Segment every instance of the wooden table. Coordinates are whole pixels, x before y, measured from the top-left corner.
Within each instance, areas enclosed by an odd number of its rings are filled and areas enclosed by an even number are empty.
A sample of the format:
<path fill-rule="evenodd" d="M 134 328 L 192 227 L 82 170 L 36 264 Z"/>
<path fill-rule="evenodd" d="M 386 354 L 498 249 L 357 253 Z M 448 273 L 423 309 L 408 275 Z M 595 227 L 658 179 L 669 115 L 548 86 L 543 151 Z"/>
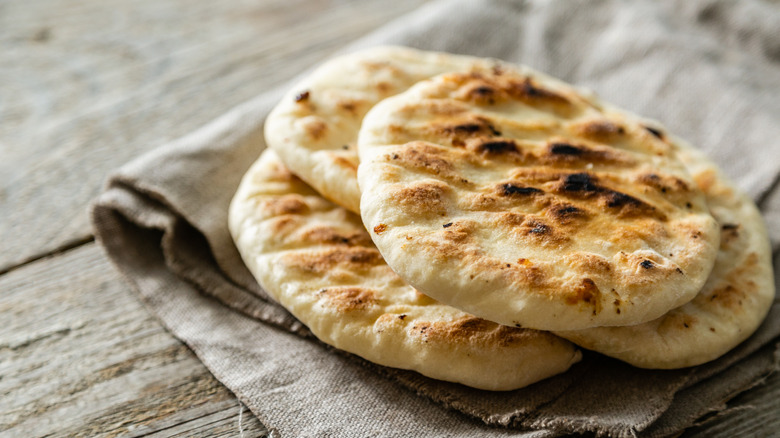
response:
<path fill-rule="evenodd" d="M 135 157 L 191 131 L 324 58 L 348 42 L 419 5 L 415 0 L 287 0 L 208 2 L 173 0 L 115 0 L 111 2 L 74 0 L 0 1 L 0 322 L 0 436 L 240 436 L 262 436 L 264 428 L 182 343 L 173 338 L 144 308 L 97 247 L 86 215 L 89 202 L 98 194 L 108 172 Z M 778 412 L 750 411 L 744 407 L 779 398 L 780 378 L 776 374 L 765 384 L 733 400 L 733 410 L 707 425 L 685 433 L 690 436 L 732 436 L 737 429 L 762 435 L 780 429 Z"/>

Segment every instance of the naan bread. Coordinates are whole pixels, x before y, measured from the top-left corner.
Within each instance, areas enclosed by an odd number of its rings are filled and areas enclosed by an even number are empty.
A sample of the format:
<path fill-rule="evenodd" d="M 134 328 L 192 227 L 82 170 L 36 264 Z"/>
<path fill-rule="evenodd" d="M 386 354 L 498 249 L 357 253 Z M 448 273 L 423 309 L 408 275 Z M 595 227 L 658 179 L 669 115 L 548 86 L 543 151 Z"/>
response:
<path fill-rule="evenodd" d="M 644 126 L 625 113 L 608 110 L 568 85 L 531 71 L 500 68 L 478 72 L 445 74 L 419 83 L 406 92 L 380 102 L 366 115 L 359 135 L 361 214 L 370 235 L 391 268 L 414 287 L 433 298 L 483 318 L 507 325 L 547 330 L 575 330 L 601 326 L 632 325 L 652 320 L 691 300 L 702 287 L 714 264 L 720 233 L 701 192 L 677 156 L 677 147 L 656 129 Z"/>
<path fill-rule="evenodd" d="M 768 235 L 759 211 L 750 199 L 722 175 L 715 165 L 699 152 L 681 143 L 677 143 L 685 147 L 680 154 L 706 196 L 709 208 L 721 227 L 721 242 L 715 265 L 710 276 L 700 293 L 690 302 L 653 321 L 629 327 L 604 327 L 556 333 L 582 346 L 619 359 L 639 367 L 671 369 L 697 365 L 716 359 L 749 337 L 758 327 L 765 317 L 774 299 L 775 289 Z"/>
<path fill-rule="evenodd" d="M 403 47 L 376 47 L 335 58 L 325 63 L 292 88 L 268 116 L 265 126 L 265 136 L 268 146 L 275 151 L 289 169 L 328 199 L 354 212 L 359 212 L 360 193 L 357 185 L 356 172 L 358 161 L 356 142 L 361 120 L 371 107 L 382 99 L 405 90 L 420 80 L 451 71 L 468 70 L 477 65 L 493 65 L 498 61 L 433 52 L 425 52 Z"/>
<path fill-rule="evenodd" d="M 500 326 L 439 303 L 417 292 L 391 271 L 373 245 L 358 216 L 327 201 L 288 171 L 271 151 L 266 151 L 245 176 L 231 204 L 229 218 L 230 231 L 246 264 L 264 289 L 301 321 L 322 341 L 381 365 L 414 370 L 430 377 L 490 390 L 509 390 L 519 388 L 564 371 L 582 357 L 571 343 L 546 332 Z"/>

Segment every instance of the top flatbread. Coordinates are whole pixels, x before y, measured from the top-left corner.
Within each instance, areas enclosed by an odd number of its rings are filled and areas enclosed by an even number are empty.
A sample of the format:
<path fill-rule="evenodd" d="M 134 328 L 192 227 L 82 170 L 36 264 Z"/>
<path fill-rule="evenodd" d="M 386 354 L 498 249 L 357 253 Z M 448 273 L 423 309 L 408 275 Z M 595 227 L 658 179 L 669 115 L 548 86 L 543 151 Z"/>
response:
<path fill-rule="evenodd" d="M 709 208 L 721 226 L 721 242 L 715 265 L 710 276 L 700 293 L 690 302 L 669 312 L 656 320 L 630 327 L 601 327 L 578 331 L 556 332 L 560 335 L 586 348 L 597 351 L 643 368 L 678 368 L 697 365 L 716 359 L 749 337 L 758 327 L 765 317 L 774 299 L 775 289 L 768 235 L 759 211 L 750 199 L 723 176 L 716 166 L 699 152 L 682 142 L 676 141 L 682 148 L 680 155 L 706 196 Z"/>
<path fill-rule="evenodd" d="M 649 321 L 693 299 L 710 274 L 721 235 L 700 191 L 677 156 L 677 147 L 654 128 L 645 127 L 628 114 L 602 108 L 599 102 L 556 80 L 520 67 L 447 74 L 421 82 L 402 94 L 383 100 L 366 115 L 359 135 L 361 212 L 365 224 L 388 265 L 410 284 L 434 298 L 475 315 L 503 324 L 547 330 L 575 330 L 600 326 L 631 325 Z"/>
<path fill-rule="evenodd" d="M 355 212 L 359 212 L 360 193 L 357 185 L 356 172 L 358 161 L 356 142 L 361 120 L 371 107 L 382 99 L 404 91 L 418 81 L 446 72 L 468 70 L 475 66 L 496 64 L 498 61 L 441 53 L 427 52 L 401 47 L 376 47 L 335 58 L 325 63 L 296 85 L 291 90 L 272 111 L 266 120 L 265 135 L 268 146 L 275 151 L 288 168 L 328 199 Z"/>
<path fill-rule="evenodd" d="M 427 376 L 489 390 L 507 390 L 519 388 L 564 371 L 580 359 L 581 354 L 571 343 L 549 333 L 503 326 L 477 318 L 424 296 L 404 282 L 384 263 L 357 215 L 327 201 L 287 170 L 270 149 L 252 166 L 243 179 L 230 207 L 229 222 L 231 233 L 246 264 L 265 290 L 307 326 L 322 341 L 382 365 L 415 370 Z"/>

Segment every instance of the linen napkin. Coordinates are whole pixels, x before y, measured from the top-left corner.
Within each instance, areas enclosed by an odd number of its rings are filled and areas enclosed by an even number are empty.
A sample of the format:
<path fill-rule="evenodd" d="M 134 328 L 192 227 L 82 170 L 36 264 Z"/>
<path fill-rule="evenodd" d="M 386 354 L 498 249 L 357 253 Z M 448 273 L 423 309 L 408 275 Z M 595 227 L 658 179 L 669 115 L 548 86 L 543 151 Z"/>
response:
<path fill-rule="evenodd" d="M 138 158 L 112 174 L 91 212 L 96 235 L 110 258 L 152 311 L 174 335 L 190 346 L 213 374 L 238 396 L 268 428 L 271 436 L 495 436 L 548 437 L 587 432 L 613 436 L 668 436 L 694 424 L 704 415 L 723 409 L 726 401 L 776 370 L 779 358 L 776 336 L 780 335 L 780 305 L 777 301 L 757 333 L 726 356 L 703 366 L 671 371 L 641 370 L 592 352 L 565 374 L 519 390 L 494 393 L 425 378 L 417 373 L 378 366 L 318 342 L 303 325 L 269 298 L 248 273 L 231 241 L 226 224 L 227 207 L 243 173 L 265 148 L 262 133 L 263 118 L 285 90 L 275 89 L 239 107 L 192 134 Z M 759 203 L 768 223 L 775 253 L 780 241 L 780 101 L 780 9 L 763 1 L 531 1 L 459 0 L 431 2 L 350 46 L 345 51 L 386 43 L 481 56 L 490 56 L 524 64 L 597 92 L 606 100 L 665 124 L 668 128 L 704 150 Z"/>

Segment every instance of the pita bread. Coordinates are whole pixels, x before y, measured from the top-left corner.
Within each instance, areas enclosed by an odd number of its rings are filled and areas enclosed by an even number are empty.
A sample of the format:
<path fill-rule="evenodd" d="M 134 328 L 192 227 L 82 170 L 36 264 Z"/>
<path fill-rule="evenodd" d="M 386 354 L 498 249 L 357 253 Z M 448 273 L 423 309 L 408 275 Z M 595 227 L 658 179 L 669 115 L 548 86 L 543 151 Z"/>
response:
<path fill-rule="evenodd" d="M 328 199 L 354 212 L 359 212 L 360 193 L 357 185 L 356 172 L 358 161 L 356 142 L 361 120 L 368 110 L 382 99 L 405 90 L 420 80 L 446 72 L 471 69 L 474 65 L 491 65 L 498 61 L 433 52 L 425 52 L 403 47 L 377 47 L 335 58 L 325 63 L 293 87 L 268 116 L 265 126 L 265 135 L 268 146 L 275 151 L 289 169 Z"/>
<path fill-rule="evenodd" d="M 361 215 L 384 259 L 404 280 L 431 297 L 475 315 L 506 325 L 547 330 L 576 330 L 600 326 L 632 325 L 652 320 L 693 299 L 704 284 L 714 264 L 720 237 L 718 226 L 710 214 L 703 195 L 677 156 L 677 147 L 660 131 L 643 125 L 626 113 L 612 111 L 570 86 L 525 68 L 504 68 L 448 74 L 424 81 L 403 93 L 380 102 L 365 116 L 359 136 Z"/>
<path fill-rule="evenodd" d="M 569 331 L 556 333 L 586 348 L 597 351 L 643 368 L 679 368 L 697 365 L 716 359 L 749 337 L 758 327 L 765 317 L 774 299 L 775 289 L 768 235 L 759 211 L 750 199 L 730 182 L 704 155 L 683 143 L 677 142 L 684 147 L 680 154 L 693 173 L 697 183 L 704 192 L 711 211 L 721 226 L 721 243 L 714 268 L 702 290 L 692 301 L 651 322 L 629 327 L 602 327 L 579 331 Z"/>
<path fill-rule="evenodd" d="M 472 316 L 426 297 L 409 286 L 389 269 L 372 243 L 358 216 L 327 201 L 288 171 L 271 151 L 266 151 L 245 176 L 230 206 L 229 226 L 237 246 L 245 262 L 263 288 L 309 328 L 322 341 L 381 365 L 414 370 L 430 377 L 488 390 L 509 390 L 519 388 L 564 371 L 581 359 L 581 354 L 571 343 L 546 332 L 501 326 Z"/>

